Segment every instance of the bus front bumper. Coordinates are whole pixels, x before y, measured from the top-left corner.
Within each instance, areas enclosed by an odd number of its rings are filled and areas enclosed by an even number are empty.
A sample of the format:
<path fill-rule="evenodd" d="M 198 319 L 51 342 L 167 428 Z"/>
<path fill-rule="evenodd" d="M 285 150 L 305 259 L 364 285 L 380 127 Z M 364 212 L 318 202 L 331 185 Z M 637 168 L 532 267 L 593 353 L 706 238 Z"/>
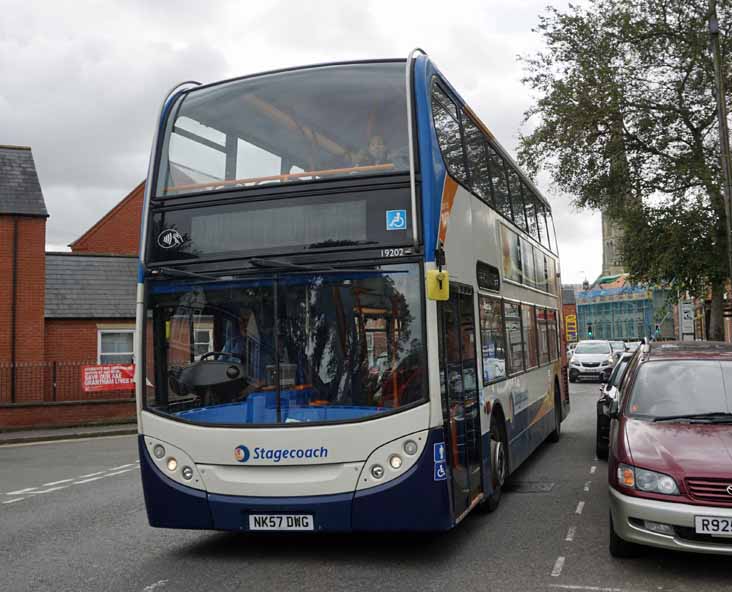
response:
<path fill-rule="evenodd" d="M 214 494 L 181 485 L 162 474 L 150 458 L 142 436 L 138 438 L 142 481 L 149 522 L 153 527 L 189 529 L 206 529 L 249 532 L 249 514 L 312 514 L 315 532 L 432 531 L 446 530 L 454 526 L 448 489 L 448 481 L 435 481 L 432 453 L 434 443 L 444 441 L 443 430 L 435 429 L 430 432 L 429 440 L 419 461 L 403 475 L 382 485 L 359 491 L 331 495 L 287 497 L 249 497 Z"/>

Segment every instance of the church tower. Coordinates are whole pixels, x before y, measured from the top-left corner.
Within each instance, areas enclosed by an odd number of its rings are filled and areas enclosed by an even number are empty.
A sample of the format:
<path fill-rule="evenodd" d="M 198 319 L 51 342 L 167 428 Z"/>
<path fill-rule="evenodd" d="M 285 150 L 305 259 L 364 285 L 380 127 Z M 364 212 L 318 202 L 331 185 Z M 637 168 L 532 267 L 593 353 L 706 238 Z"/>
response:
<path fill-rule="evenodd" d="M 602 271 L 602 276 L 615 275 L 624 273 L 621 248 L 622 248 L 622 229 L 616 224 L 603 212 L 602 217 L 603 262 Z"/>

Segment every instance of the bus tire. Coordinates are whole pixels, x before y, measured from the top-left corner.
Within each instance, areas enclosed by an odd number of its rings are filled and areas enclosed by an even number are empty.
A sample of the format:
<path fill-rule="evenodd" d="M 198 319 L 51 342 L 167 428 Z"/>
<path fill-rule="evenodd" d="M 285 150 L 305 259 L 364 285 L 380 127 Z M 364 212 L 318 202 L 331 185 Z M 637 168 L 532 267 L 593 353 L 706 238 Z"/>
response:
<path fill-rule="evenodd" d="M 562 419 L 561 414 L 561 396 L 558 383 L 555 382 L 554 395 L 555 423 L 554 429 L 548 437 L 548 440 L 553 443 L 559 442 L 561 435 L 561 423 Z"/>
<path fill-rule="evenodd" d="M 491 444 L 491 475 L 493 491 L 484 504 L 484 507 L 487 512 L 493 512 L 499 505 L 502 494 L 502 490 L 508 475 L 508 449 L 505 428 L 503 421 L 502 416 L 498 416 L 495 421 L 491 422 L 490 440 Z"/>

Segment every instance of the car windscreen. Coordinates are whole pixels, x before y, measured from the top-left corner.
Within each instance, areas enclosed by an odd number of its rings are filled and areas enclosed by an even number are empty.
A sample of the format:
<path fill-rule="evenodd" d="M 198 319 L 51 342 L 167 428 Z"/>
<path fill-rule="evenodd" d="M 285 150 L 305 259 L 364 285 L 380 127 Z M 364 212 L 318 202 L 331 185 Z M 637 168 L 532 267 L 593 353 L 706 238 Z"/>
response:
<path fill-rule="evenodd" d="M 611 349 L 609 343 L 605 342 L 599 342 L 595 343 L 579 343 L 575 350 L 575 354 L 611 354 Z"/>
<path fill-rule="evenodd" d="M 406 98 L 404 61 L 335 65 L 286 71 L 236 80 L 189 91 L 175 104 L 167 121 L 157 179 L 156 197 L 174 197 L 198 192 L 316 180 L 409 171 Z"/>
<path fill-rule="evenodd" d="M 668 361 L 650 361 L 641 365 L 633 386 L 627 410 L 630 417 L 655 418 L 716 413 L 729 413 L 732 405 L 725 381 L 732 385 L 732 362 L 723 362 L 708 360 L 670 360 Z"/>

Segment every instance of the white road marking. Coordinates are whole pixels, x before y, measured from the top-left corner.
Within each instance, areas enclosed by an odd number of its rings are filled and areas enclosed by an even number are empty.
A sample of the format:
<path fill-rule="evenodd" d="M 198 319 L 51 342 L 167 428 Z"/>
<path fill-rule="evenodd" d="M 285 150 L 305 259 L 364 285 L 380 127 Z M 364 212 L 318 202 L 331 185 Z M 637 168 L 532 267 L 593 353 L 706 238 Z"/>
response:
<path fill-rule="evenodd" d="M 75 442 L 83 442 L 93 440 L 93 441 L 117 438 L 128 438 L 135 437 L 135 434 L 131 434 L 127 435 L 99 436 L 83 438 L 74 438 L 25 443 L 11 444 L 0 444 L 0 449 L 11 448 L 45 445 Z"/>
<path fill-rule="evenodd" d="M 30 492 L 38 488 L 36 487 L 30 487 L 20 490 L 18 490 L 6 493 L 6 495 L 17 495 Z"/>
<path fill-rule="evenodd" d="M 71 482 L 73 479 L 65 479 L 57 481 L 53 482 L 45 483 L 44 482 L 43 487 L 49 487 L 65 483 Z"/>
<path fill-rule="evenodd" d="M 586 591 L 591 592 L 631 592 L 621 588 L 603 587 L 592 586 L 572 585 L 549 584 L 549 588 L 554 588 L 566 590 Z"/>
<path fill-rule="evenodd" d="M 129 468 L 127 469 L 121 470 L 114 472 L 107 473 L 105 476 L 106 477 L 118 475 L 134 470 L 133 468 Z"/>
<path fill-rule="evenodd" d="M 592 467 L 591 465 L 590 472 L 591 474 L 595 474 L 597 469 L 597 468 L 594 464 Z"/>
<path fill-rule="evenodd" d="M 584 485 L 584 490 L 585 492 L 589 492 L 590 491 L 591 481 L 586 481 Z"/>
<path fill-rule="evenodd" d="M 12 500 L 3 501 L 2 504 L 11 504 L 16 502 L 21 501 L 25 499 L 25 497 L 19 497 L 21 498 L 10 499 Z"/>
<path fill-rule="evenodd" d="M 167 584 L 168 580 L 161 580 L 153 584 L 146 586 L 143 590 L 143 592 L 151 592 L 155 590 L 156 588 L 163 587 Z"/>
<path fill-rule="evenodd" d="M 127 468 L 129 467 L 133 467 L 134 465 L 134 463 L 128 463 L 130 464 L 126 464 L 115 467 L 108 469 L 108 471 L 114 471 Z"/>
<path fill-rule="evenodd" d="M 104 472 L 105 471 L 100 471 L 98 472 L 92 473 L 79 476 L 77 479 L 84 479 L 89 477 L 93 477 L 98 475 L 102 475 Z"/>
<path fill-rule="evenodd" d="M 59 486 L 50 488 L 43 490 L 38 490 L 31 493 L 31 495 L 39 494 L 43 494 L 68 488 L 71 485 L 62 485 L 64 486 Z"/>
<path fill-rule="evenodd" d="M 552 570 L 551 575 L 552 577 L 556 577 L 560 576 L 565 562 L 565 557 L 560 555 L 557 559 Z"/>
<path fill-rule="evenodd" d="M 95 481 L 101 479 L 102 479 L 107 475 L 100 475 L 102 476 L 98 476 L 86 479 L 74 481 L 73 484 L 75 485 L 82 484 Z"/>
<path fill-rule="evenodd" d="M 579 515 L 581 515 L 583 511 L 585 504 L 585 502 L 583 501 L 579 501 L 575 513 Z"/>
<path fill-rule="evenodd" d="M 576 527 L 572 525 L 569 529 L 565 539 L 565 541 L 570 542 L 574 540 L 576 532 Z"/>

